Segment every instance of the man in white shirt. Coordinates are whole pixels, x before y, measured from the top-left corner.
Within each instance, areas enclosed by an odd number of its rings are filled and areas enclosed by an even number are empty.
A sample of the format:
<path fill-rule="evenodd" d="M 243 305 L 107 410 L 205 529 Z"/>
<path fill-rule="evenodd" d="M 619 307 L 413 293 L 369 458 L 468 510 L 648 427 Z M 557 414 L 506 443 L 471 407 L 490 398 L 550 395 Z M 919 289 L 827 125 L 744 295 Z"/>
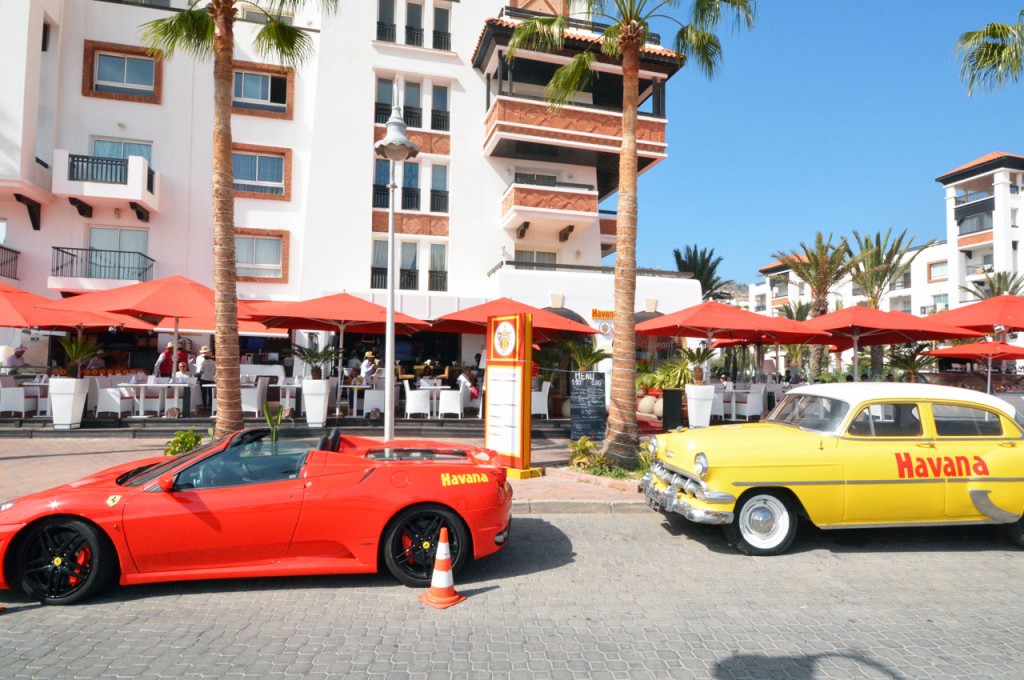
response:
<path fill-rule="evenodd" d="M 377 367 L 373 351 L 369 351 L 364 354 L 364 359 L 360 366 L 360 376 L 365 384 L 367 383 L 375 371 Z"/>
<path fill-rule="evenodd" d="M 26 362 L 24 358 L 24 354 L 27 349 L 24 345 L 20 345 L 14 349 L 14 354 L 7 359 L 6 364 L 7 368 L 21 368 L 25 366 Z"/>

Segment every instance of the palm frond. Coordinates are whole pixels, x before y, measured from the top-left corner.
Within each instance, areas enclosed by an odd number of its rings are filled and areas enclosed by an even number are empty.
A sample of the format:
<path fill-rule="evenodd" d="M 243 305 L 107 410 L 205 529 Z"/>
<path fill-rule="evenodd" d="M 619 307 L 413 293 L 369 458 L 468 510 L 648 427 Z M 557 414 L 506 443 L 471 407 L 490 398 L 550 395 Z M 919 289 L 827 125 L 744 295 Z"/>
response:
<path fill-rule="evenodd" d="M 298 10 L 313 3 L 317 6 L 320 11 L 326 14 L 332 14 L 336 13 L 340 5 L 340 0 L 270 0 L 271 13 L 280 15 L 281 13 L 294 14 Z"/>
<path fill-rule="evenodd" d="M 754 26 L 756 15 L 756 5 L 755 0 L 694 0 L 692 15 L 694 24 L 705 29 L 712 29 L 718 26 L 722 18 L 723 9 L 729 10 L 733 14 L 735 31 L 743 27 L 750 31 Z"/>
<path fill-rule="evenodd" d="M 601 46 L 601 52 L 606 56 L 616 59 L 621 59 L 621 47 L 619 42 L 621 31 L 621 25 L 617 23 L 610 25 L 605 29 Z"/>
<path fill-rule="evenodd" d="M 854 241 L 858 246 L 860 259 L 850 274 L 851 278 L 861 289 L 870 306 L 877 309 L 881 299 L 906 272 L 924 248 L 913 250 L 913 236 L 908 239 L 906 229 L 893 240 L 891 227 L 884 233 L 864 234 L 854 231 Z"/>
<path fill-rule="evenodd" d="M 721 256 L 716 256 L 713 248 L 700 249 L 697 245 L 687 245 L 682 252 L 678 248 L 673 250 L 677 271 L 691 273 L 693 277 L 701 283 L 702 291 L 702 299 L 707 300 L 712 298 L 716 292 L 733 281 L 718 277 L 717 270 L 723 259 Z"/>
<path fill-rule="evenodd" d="M 1024 275 L 1005 271 L 986 273 L 984 280 L 973 283 L 968 286 L 960 286 L 960 290 L 973 295 L 980 300 L 1001 295 L 1014 295 L 1019 296 L 1024 295 Z"/>
<path fill-rule="evenodd" d="M 180 48 L 194 57 L 202 59 L 212 57 L 214 40 L 214 21 L 204 9 L 191 9 L 143 24 L 141 40 L 151 51 L 169 58 Z"/>
<path fill-rule="evenodd" d="M 594 53 L 588 50 L 574 56 L 570 62 L 558 68 L 545 88 L 544 95 L 550 108 L 558 110 L 563 107 L 572 99 L 574 94 L 580 91 L 592 75 L 592 68 L 595 57 Z"/>
<path fill-rule="evenodd" d="M 1024 10 L 1022 10 L 1017 24 L 990 23 L 979 30 L 966 32 L 959 37 L 956 46 L 956 55 L 961 60 L 960 79 L 967 86 L 969 95 L 974 93 L 975 89 L 993 91 L 1009 83 L 1017 82 L 1024 66 Z"/>
<path fill-rule="evenodd" d="M 538 17 L 521 22 L 515 29 L 508 45 L 508 58 L 513 60 L 518 49 L 523 49 L 547 52 L 552 52 L 561 50 L 564 44 L 564 34 L 567 23 L 566 17 L 560 16 L 552 16 L 548 17 Z"/>
<path fill-rule="evenodd" d="M 310 60 L 316 54 L 315 45 L 309 34 L 278 19 L 271 18 L 262 26 L 253 39 L 253 48 L 255 53 L 262 58 L 266 59 L 270 58 L 279 60 L 284 64 L 290 66 L 298 66 Z"/>
<path fill-rule="evenodd" d="M 679 29 L 676 35 L 675 46 L 675 51 L 695 63 L 706 78 L 710 79 L 714 77 L 722 57 L 722 46 L 717 36 L 712 32 L 699 28 L 691 23 Z"/>

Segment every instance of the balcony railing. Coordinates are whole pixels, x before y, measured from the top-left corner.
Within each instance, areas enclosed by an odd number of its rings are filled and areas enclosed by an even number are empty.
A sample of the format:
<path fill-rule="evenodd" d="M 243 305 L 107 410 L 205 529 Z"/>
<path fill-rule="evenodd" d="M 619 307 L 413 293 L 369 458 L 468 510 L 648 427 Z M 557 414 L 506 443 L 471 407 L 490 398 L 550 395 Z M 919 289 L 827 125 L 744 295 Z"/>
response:
<path fill-rule="evenodd" d="M 450 111 L 433 109 L 431 112 L 431 129 L 437 131 L 449 131 L 450 127 Z"/>
<path fill-rule="evenodd" d="M 439 213 L 447 213 L 449 209 L 449 192 L 446 190 L 431 190 L 430 195 L 430 212 Z"/>
<path fill-rule="evenodd" d="M 0 245 L 0 277 L 14 279 L 18 279 L 18 264 L 20 252 Z"/>
<path fill-rule="evenodd" d="M 948 310 L 948 304 L 940 304 L 938 305 L 933 305 L 921 306 L 919 315 L 922 316 Z"/>
<path fill-rule="evenodd" d="M 418 269 L 399 269 L 399 289 L 404 290 L 418 290 Z"/>
<path fill-rule="evenodd" d="M 447 271 L 429 271 L 428 284 L 428 290 L 430 291 L 447 292 Z"/>
<path fill-rule="evenodd" d="M 374 184 L 373 187 L 372 208 L 389 208 L 389 189 L 387 185 L 378 184 Z"/>
<path fill-rule="evenodd" d="M 124 251 L 53 247 L 50 276 L 59 277 L 90 278 L 120 280 L 149 281 L 152 277 L 154 260 L 142 253 L 131 251 Z"/>
<path fill-rule="evenodd" d="M 576 29 L 592 33 L 603 34 L 609 27 L 610 25 L 573 18 L 566 18 L 566 28 Z M 532 19 L 540 17 L 547 17 L 551 15 L 542 12 L 506 6 L 499 13 L 499 17 L 506 17 L 516 19 Z M 646 35 L 646 43 L 650 44 L 661 45 L 660 34 L 649 32 Z"/>
<path fill-rule="evenodd" d="M 547 176 L 539 176 L 527 173 L 515 173 L 514 179 L 514 183 L 547 187 L 574 189 L 589 191 L 595 191 L 595 186 L 581 183 L 562 182 Z"/>
<path fill-rule="evenodd" d="M 377 21 L 377 40 L 387 42 L 396 42 L 396 25 L 393 23 L 388 23 Z"/>
<path fill-rule="evenodd" d="M 128 159 L 110 158 L 72 154 L 69 154 L 68 177 L 69 181 L 79 181 L 127 185 L 128 181 Z M 148 168 L 147 183 L 147 191 L 153 194 L 155 173 L 152 168 Z"/>
<path fill-rule="evenodd" d="M 387 267 L 371 267 L 371 282 L 370 287 L 373 289 L 387 289 Z"/>
<path fill-rule="evenodd" d="M 406 26 L 405 31 L 405 45 L 422 47 L 424 38 L 424 29 L 421 27 Z"/>
<path fill-rule="evenodd" d="M 392 104 L 383 102 L 376 102 L 374 106 L 374 119 L 376 124 L 386 124 L 390 116 L 393 107 Z"/>
<path fill-rule="evenodd" d="M 416 188 L 402 187 L 401 209 L 406 210 L 420 210 L 420 189 Z"/>
<path fill-rule="evenodd" d="M 766 311 L 766 305 L 764 304 L 756 304 L 754 308 L 755 313 L 756 312 L 761 312 Z"/>
<path fill-rule="evenodd" d="M 911 279 L 909 275 L 907 275 L 898 280 L 894 281 L 892 285 L 892 290 L 900 290 L 912 287 L 911 286 Z"/>
<path fill-rule="evenodd" d="M 433 42 L 432 47 L 437 50 L 450 51 L 451 49 L 451 36 L 450 32 L 438 31 L 433 31 Z"/>
<path fill-rule="evenodd" d="M 994 270 L 994 264 L 982 264 L 965 267 L 962 273 L 962 277 L 966 279 L 970 277 L 982 277 L 987 274 L 991 274 Z"/>
<path fill-rule="evenodd" d="M 508 267 L 514 269 L 547 271 L 586 272 L 614 275 L 614 267 L 610 266 L 578 265 L 555 263 L 527 262 L 511 260 L 504 260 L 499 262 L 487 272 L 487 276 L 491 276 L 503 268 Z M 685 272 L 679 272 L 675 270 L 662 270 L 646 268 L 638 268 L 636 272 L 638 276 L 646 276 L 660 278 L 674 278 L 683 279 L 692 278 L 692 274 Z"/>
<path fill-rule="evenodd" d="M 403 109 L 403 118 L 406 125 L 410 128 L 422 128 L 422 107 L 406 106 Z"/>
<path fill-rule="evenodd" d="M 961 221 L 958 227 L 958 235 L 962 236 L 992 230 L 993 226 L 990 219 L 986 221 L 981 219 L 975 220 L 969 218 Z"/>
<path fill-rule="evenodd" d="M 979 200 L 981 200 L 992 197 L 993 193 L 986 191 L 968 191 L 955 197 L 955 205 L 961 205 Z"/>

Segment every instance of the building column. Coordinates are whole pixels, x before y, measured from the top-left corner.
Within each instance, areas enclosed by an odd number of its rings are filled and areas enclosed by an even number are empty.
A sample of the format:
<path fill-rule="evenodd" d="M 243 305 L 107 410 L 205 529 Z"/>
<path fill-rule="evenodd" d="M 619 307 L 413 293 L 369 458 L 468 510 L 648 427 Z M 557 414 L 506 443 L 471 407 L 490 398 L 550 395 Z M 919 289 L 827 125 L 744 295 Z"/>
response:
<path fill-rule="evenodd" d="M 955 216 L 956 200 L 956 188 L 952 186 L 946 186 L 946 230 L 947 282 L 945 288 L 948 298 L 948 302 L 951 309 L 960 306 L 960 287 L 963 283 L 962 276 L 962 262 L 963 258 L 958 245 L 958 228 Z M 931 305 L 931 296 L 923 305 Z M 926 277 L 928 272 L 926 268 Z"/>
<path fill-rule="evenodd" d="M 1010 206 L 1010 170 L 1002 169 L 996 172 L 993 179 L 994 206 L 993 211 L 993 268 L 995 272 L 1014 270 L 1013 255 L 1011 243 Z"/>

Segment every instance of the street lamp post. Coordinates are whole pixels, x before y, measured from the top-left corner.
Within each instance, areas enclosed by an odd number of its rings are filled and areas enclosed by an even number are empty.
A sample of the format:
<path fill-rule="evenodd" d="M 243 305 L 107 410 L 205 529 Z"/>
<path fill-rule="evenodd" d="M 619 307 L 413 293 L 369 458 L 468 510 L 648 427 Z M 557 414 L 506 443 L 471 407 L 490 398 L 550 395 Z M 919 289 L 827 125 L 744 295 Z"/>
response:
<path fill-rule="evenodd" d="M 374 144 L 376 156 L 389 160 L 390 167 L 387 257 L 387 288 L 385 347 L 385 366 L 386 372 L 384 402 L 384 440 L 390 442 L 394 437 L 395 399 L 395 327 L 394 323 L 395 303 L 395 223 L 396 163 L 417 156 L 420 148 L 407 138 L 406 129 L 398 99 L 397 82 L 393 92 L 393 106 L 391 116 L 387 122 L 385 137 Z"/>

